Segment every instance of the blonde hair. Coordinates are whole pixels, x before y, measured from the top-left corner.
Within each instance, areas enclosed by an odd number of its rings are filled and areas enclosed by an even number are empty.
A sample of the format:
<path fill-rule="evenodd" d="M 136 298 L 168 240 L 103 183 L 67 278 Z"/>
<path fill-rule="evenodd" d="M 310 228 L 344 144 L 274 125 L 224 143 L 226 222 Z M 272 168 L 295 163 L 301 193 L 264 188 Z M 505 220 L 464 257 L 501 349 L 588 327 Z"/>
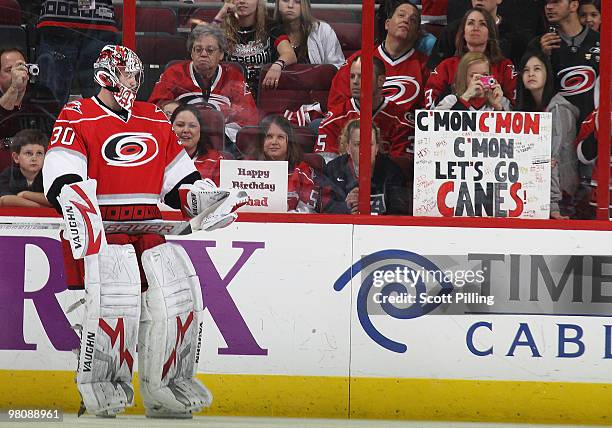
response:
<path fill-rule="evenodd" d="M 348 148 L 350 141 L 350 137 L 352 133 L 355 129 L 360 129 L 360 119 L 353 119 L 346 124 L 342 129 L 339 141 L 339 150 L 340 154 L 347 154 Z M 380 130 L 376 124 L 372 122 L 372 128 L 374 132 L 375 139 L 375 143 L 378 144 L 380 143 Z"/>
<path fill-rule="evenodd" d="M 478 52 L 468 52 L 462 56 L 457 68 L 455 76 L 454 87 L 454 93 L 458 95 L 462 94 L 466 91 L 468 86 L 467 75 L 468 68 L 474 64 L 483 62 L 488 64 L 490 73 L 491 65 L 490 61 L 485 54 Z"/>
<path fill-rule="evenodd" d="M 235 48 L 238 41 L 238 32 L 240 29 L 238 20 L 233 13 L 228 13 L 225 17 L 220 27 L 224 30 L 227 40 L 228 47 L 226 52 L 233 55 Z M 266 5 L 265 0 L 258 0 L 258 3 L 255 15 L 256 19 L 255 24 L 255 41 L 264 42 L 268 35 L 266 28 Z"/>

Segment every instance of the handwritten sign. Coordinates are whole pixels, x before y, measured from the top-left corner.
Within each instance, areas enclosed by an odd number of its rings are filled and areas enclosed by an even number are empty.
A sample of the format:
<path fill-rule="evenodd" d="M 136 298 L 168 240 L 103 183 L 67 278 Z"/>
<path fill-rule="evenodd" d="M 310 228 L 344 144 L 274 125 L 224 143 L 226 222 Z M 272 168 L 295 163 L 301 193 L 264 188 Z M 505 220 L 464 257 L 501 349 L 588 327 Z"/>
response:
<path fill-rule="evenodd" d="M 550 209 L 551 149 L 551 113 L 523 112 L 430 111 L 418 110 L 416 114 L 415 149 L 414 210 L 415 216 L 460 216 L 548 218 Z"/>
<path fill-rule="evenodd" d="M 286 161 L 221 160 L 220 173 L 220 187 L 245 190 L 249 196 L 248 204 L 241 208 L 240 212 L 287 212 L 288 174 L 288 162 Z"/>

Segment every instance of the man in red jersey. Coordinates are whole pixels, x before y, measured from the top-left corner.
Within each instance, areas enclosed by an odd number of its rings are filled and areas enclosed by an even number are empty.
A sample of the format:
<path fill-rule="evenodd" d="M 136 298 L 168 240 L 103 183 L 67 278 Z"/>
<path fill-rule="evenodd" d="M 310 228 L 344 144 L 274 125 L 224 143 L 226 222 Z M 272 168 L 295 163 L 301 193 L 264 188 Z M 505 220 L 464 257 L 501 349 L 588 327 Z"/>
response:
<path fill-rule="evenodd" d="M 179 142 L 163 112 L 153 104 L 135 101 L 142 77 L 142 63 L 133 51 L 121 46 L 106 45 L 94 65 L 94 79 L 102 88 L 97 96 L 67 103 L 56 121 L 43 171 L 46 197 L 62 213 L 66 224 L 63 237 L 67 242 L 66 272 L 69 286 L 86 285 L 85 315 L 82 325 L 77 384 L 83 402 L 82 409 L 100 416 L 113 416 L 133 403 L 132 375 L 135 351 L 138 343 L 140 384 L 147 416 L 185 418 L 211 403 L 212 395 L 195 377 L 199 352 L 203 308 L 200 285 L 191 261 L 182 247 L 165 242 L 164 236 L 148 233 L 129 235 L 120 233 L 105 235 L 102 220 L 152 220 L 161 218 L 157 203 L 161 200 L 171 207 L 182 208 L 188 215 L 204 219 L 200 228 L 208 230 L 229 225 L 235 218 L 234 208 L 246 203 L 245 193 L 234 195 L 216 188 L 210 181 L 202 181 L 191 160 Z M 141 296 L 141 287 L 149 287 Z"/>
<path fill-rule="evenodd" d="M 414 134 L 414 122 L 406 118 L 408 114 L 395 103 L 383 96 L 383 86 L 385 82 L 385 64 L 379 58 L 373 57 L 373 94 L 372 98 L 373 122 L 380 128 L 381 138 L 385 145 L 384 150 L 392 156 L 412 156 L 412 145 Z M 343 105 L 330 111 L 319 127 L 318 132 L 318 139 L 315 150 L 323 156 L 327 161 L 338 155 L 339 146 L 339 137 L 345 125 L 353 119 L 360 119 L 361 67 L 361 60 L 359 56 L 352 63 L 350 69 L 350 80 L 351 98 L 345 101 Z"/>
<path fill-rule="evenodd" d="M 389 100 L 394 102 L 406 113 L 414 114 L 414 110 L 423 106 L 423 90 L 429 74 L 426 64 L 428 57 L 415 49 L 420 27 L 420 12 L 418 8 L 408 1 L 404 0 L 397 3 L 385 22 L 386 38 L 374 51 L 374 57 L 378 58 L 383 61 L 386 71 L 386 78 L 383 88 L 383 95 Z M 329 111 L 341 108 L 351 96 L 349 84 L 352 62 L 362 54 L 358 52 L 347 60 L 347 64 L 340 69 L 333 79 L 329 94 L 327 107 Z"/>

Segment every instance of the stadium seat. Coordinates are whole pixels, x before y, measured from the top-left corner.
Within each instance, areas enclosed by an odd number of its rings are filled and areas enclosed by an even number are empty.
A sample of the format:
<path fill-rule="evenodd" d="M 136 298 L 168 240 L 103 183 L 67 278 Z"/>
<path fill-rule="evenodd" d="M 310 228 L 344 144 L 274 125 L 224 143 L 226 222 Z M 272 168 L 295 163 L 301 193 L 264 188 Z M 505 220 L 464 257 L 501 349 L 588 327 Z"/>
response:
<path fill-rule="evenodd" d="M 136 13 L 136 32 L 147 33 L 159 33 L 176 34 L 177 28 L 177 16 L 173 10 L 169 8 L 150 8 L 138 7 Z M 115 13 L 118 26 L 121 28 L 123 20 L 123 5 L 115 5 Z"/>
<path fill-rule="evenodd" d="M 297 141 L 301 148 L 303 152 L 307 154 L 312 153 L 317 139 L 317 134 L 311 128 L 298 126 L 294 126 L 294 133 Z"/>
<path fill-rule="evenodd" d="M 273 114 L 282 114 L 287 110 L 295 111 L 305 104 L 317 102 L 321 103 L 322 109 L 326 111 L 327 98 L 332 79 L 337 70 L 333 65 L 327 64 L 312 65 L 308 64 L 296 64 L 286 68 L 282 72 L 277 89 L 267 89 L 262 86 L 262 82 L 270 65 L 264 66 L 260 76 L 257 105 L 262 116 Z"/>
<path fill-rule="evenodd" d="M 0 25 L 0 49 L 17 47 L 23 52 L 27 53 L 27 38 L 25 30 L 21 26 L 7 25 Z"/>
<path fill-rule="evenodd" d="M 7 139 L 3 139 L 0 143 L 0 172 L 1 172 L 6 168 L 12 164 L 12 158 L 11 154 L 10 149 L 8 145 Z"/>
<path fill-rule="evenodd" d="M 257 139 L 260 133 L 260 128 L 257 126 L 245 126 L 238 131 L 236 139 L 236 145 L 239 151 L 242 153 L 243 159 L 255 159 L 257 155 L 257 146 L 256 148 Z"/>
<path fill-rule="evenodd" d="M 199 8 L 194 10 L 189 17 L 189 24 L 196 24 L 191 20 L 195 20 L 204 21 L 210 23 L 215 17 L 218 12 L 218 9 L 203 8 Z"/>
<path fill-rule="evenodd" d="M 338 6 L 338 9 L 313 9 L 312 12 L 315 18 L 329 23 L 357 23 L 361 21 L 361 13 L 359 12 L 341 9 Z"/>
<path fill-rule="evenodd" d="M 164 65 L 175 60 L 183 60 L 189 58 L 186 49 L 186 41 L 182 36 L 174 35 L 138 35 L 136 38 L 136 51 L 144 66 L 144 81 L 139 92 L 138 100 L 147 100 L 154 86 L 164 69 Z"/>
<path fill-rule="evenodd" d="M 343 52 L 346 58 L 350 57 L 352 54 L 361 49 L 361 23 L 331 22 L 330 24 L 336 33 L 340 43 Z"/>
<path fill-rule="evenodd" d="M 308 165 L 312 167 L 314 171 L 318 174 L 322 174 L 325 165 L 325 161 L 322 156 L 317 153 L 304 153 L 304 160 Z"/>
<path fill-rule="evenodd" d="M 208 137 L 214 149 L 218 151 L 224 151 L 225 129 L 225 121 L 224 116 L 221 112 L 217 110 L 211 105 L 207 103 L 199 103 L 193 105 L 199 110 L 205 125 L 203 131 Z"/>
<path fill-rule="evenodd" d="M 22 24 L 21 19 L 22 17 L 20 4 L 15 0 L 0 0 L 0 25 L 13 25 L 18 26 Z"/>

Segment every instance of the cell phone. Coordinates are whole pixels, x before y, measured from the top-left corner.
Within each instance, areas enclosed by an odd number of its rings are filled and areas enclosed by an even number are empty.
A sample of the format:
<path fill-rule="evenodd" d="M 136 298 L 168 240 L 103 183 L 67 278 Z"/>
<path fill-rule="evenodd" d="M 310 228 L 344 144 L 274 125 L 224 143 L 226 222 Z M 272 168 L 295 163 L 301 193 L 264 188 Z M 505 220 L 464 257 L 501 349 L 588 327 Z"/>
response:
<path fill-rule="evenodd" d="M 548 28 L 548 33 L 551 33 L 558 34 L 558 27 L 554 25 L 550 25 Z"/>
<path fill-rule="evenodd" d="M 496 84 L 496 80 L 493 76 L 487 75 L 483 76 L 482 75 L 479 79 L 485 89 L 490 89 Z"/>

